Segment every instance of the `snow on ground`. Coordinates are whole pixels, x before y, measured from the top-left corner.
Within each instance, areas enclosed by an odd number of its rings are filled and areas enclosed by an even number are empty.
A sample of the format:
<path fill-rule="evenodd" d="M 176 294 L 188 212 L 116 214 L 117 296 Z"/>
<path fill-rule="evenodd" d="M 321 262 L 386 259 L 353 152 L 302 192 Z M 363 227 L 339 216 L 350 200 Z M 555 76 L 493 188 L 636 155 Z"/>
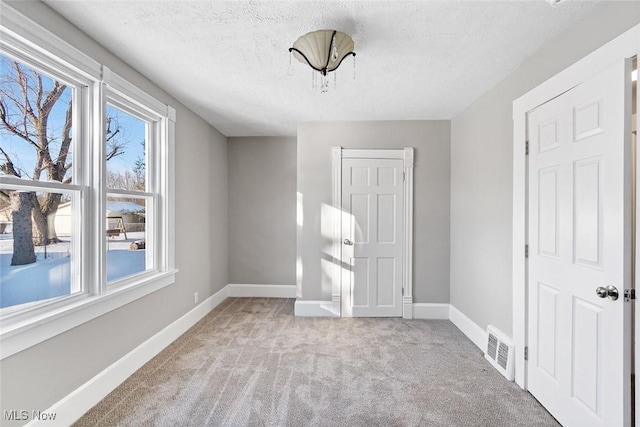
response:
<path fill-rule="evenodd" d="M 0 235 L 0 308 L 36 301 L 39 301 L 70 294 L 71 261 L 70 252 L 70 244 L 68 240 L 58 244 L 48 245 L 45 258 L 44 248 L 36 247 L 37 257 L 36 263 L 19 266 L 11 266 L 12 248 L 13 243 L 12 235 Z M 125 277 L 145 270 L 145 250 L 129 250 L 130 242 L 144 238 L 144 232 L 128 233 L 129 240 L 115 238 L 108 240 L 107 261 L 107 280 L 109 281 Z"/>

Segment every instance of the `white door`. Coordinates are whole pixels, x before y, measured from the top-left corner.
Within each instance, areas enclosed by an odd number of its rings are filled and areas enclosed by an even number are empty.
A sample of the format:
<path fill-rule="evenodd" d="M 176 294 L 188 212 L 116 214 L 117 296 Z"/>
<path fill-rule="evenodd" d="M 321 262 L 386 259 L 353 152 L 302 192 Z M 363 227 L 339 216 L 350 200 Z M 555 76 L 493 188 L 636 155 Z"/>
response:
<path fill-rule="evenodd" d="M 343 269 L 342 290 L 342 315 L 346 317 L 385 317 L 402 316 L 402 270 L 403 170 L 403 161 L 398 159 L 343 159 L 342 168 L 342 209 L 344 213 L 342 224 L 342 262 L 348 267 Z"/>
<path fill-rule="evenodd" d="M 630 304 L 624 302 L 623 290 L 630 287 L 631 190 L 630 135 L 628 125 L 630 112 L 625 101 L 630 94 L 625 78 L 625 64 L 621 62 L 530 112 L 528 116 L 529 147 L 528 176 L 529 195 L 528 218 L 529 261 L 528 266 L 528 389 L 564 426 L 622 426 L 630 424 Z M 616 301 L 608 297 L 607 285 L 615 287 L 620 295 Z"/>

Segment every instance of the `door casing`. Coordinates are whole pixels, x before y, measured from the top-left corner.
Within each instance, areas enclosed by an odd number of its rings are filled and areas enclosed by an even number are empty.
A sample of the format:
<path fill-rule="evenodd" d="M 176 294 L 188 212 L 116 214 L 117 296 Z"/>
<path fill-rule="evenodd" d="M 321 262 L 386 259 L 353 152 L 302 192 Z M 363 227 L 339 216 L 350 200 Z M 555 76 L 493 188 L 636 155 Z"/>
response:
<path fill-rule="evenodd" d="M 525 350 L 527 343 L 527 273 L 525 257 L 525 247 L 527 240 L 527 181 L 526 145 L 527 137 L 527 112 L 589 79 L 593 75 L 619 60 L 631 58 L 640 54 L 640 25 L 637 25 L 574 64 L 546 81 L 513 102 L 514 139 L 513 154 L 513 244 L 512 248 L 513 282 L 513 340 L 515 344 L 515 381 L 521 388 L 527 389 Z M 633 345 L 640 341 L 640 328 L 636 328 Z M 640 366 L 640 352 L 635 351 L 635 366 Z M 636 413 L 636 424 L 640 426 L 640 414 Z M 639 265 L 640 261 L 637 255 L 634 264 Z M 635 288 L 638 289 L 638 276 L 635 280 Z M 636 235 L 636 255 L 639 240 Z M 632 303 L 637 304 L 637 300 Z"/>
<path fill-rule="evenodd" d="M 341 264 L 343 247 L 341 238 L 343 213 L 342 208 L 342 159 L 346 158 L 363 159 L 403 159 L 404 185 L 403 221 L 402 227 L 403 235 L 402 239 L 403 253 L 402 279 L 403 297 L 403 318 L 409 319 L 413 318 L 412 277 L 413 245 L 413 181 L 414 147 L 406 147 L 402 149 L 345 149 L 336 145 L 332 149 L 332 228 L 331 232 L 332 238 L 332 249 L 333 267 L 330 272 L 332 287 L 332 295 L 331 312 L 341 314 L 342 270 L 349 267 Z"/>

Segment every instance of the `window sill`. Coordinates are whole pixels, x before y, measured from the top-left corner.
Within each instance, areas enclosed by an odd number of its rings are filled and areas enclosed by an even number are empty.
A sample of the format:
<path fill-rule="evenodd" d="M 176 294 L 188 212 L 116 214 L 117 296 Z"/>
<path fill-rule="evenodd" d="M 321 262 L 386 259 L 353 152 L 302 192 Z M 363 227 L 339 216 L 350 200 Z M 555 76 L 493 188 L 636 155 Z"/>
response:
<path fill-rule="evenodd" d="M 13 323 L 5 324 L 7 322 L 0 323 L 0 361 L 8 357 L 107 313 L 174 283 L 177 270 L 173 270 L 168 272 L 157 274 L 150 278 L 143 278 L 99 296 L 90 296 L 36 316 Z"/>

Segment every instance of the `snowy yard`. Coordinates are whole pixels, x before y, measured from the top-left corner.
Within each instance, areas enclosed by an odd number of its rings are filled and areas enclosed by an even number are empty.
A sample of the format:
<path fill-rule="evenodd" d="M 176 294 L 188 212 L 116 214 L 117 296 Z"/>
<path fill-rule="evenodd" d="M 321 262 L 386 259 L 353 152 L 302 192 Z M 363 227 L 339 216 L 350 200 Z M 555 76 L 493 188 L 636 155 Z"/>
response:
<path fill-rule="evenodd" d="M 71 285 L 70 276 L 71 246 L 68 238 L 62 237 L 63 242 L 46 246 L 46 255 L 44 247 L 36 247 L 37 261 L 33 264 L 17 266 L 10 266 L 13 247 L 13 234 L 0 234 L 0 308 L 8 307 L 35 301 L 39 301 L 70 294 Z M 122 236 L 108 239 L 107 262 L 107 280 L 109 281 L 125 277 L 145 270 L 145 250 L 130 250 L 129 245 L 136 240 L 144 239 L 145 232 L 128 232 L 126 241 Z"/>

